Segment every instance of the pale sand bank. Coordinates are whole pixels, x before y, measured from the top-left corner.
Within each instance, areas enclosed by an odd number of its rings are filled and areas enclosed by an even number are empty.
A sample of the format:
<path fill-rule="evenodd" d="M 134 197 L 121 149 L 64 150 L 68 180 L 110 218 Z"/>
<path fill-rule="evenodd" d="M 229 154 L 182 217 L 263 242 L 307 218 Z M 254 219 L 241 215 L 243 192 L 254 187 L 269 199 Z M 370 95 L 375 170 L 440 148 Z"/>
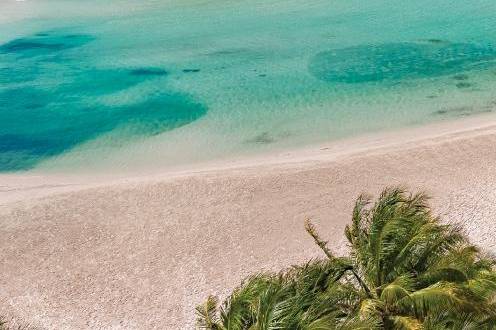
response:
<path fill-rule="evenodd" d="M 300 150 L 231 161 L 216 162 L 184 170 L 170 170 L 161 174 L 127 177 L 103 177 L 39 175 L 0 175 L 1 239 L 0 305 L 4 311 L 48 328 L 59 329 L 79 329 L 84 328 L 193 329 L 194 307 L 210 293 L 224 294 L 249 273 L 262 269 L 278 269 L 321 254 L 304 232 L 302 222 L 307 217 L 313 218 L 324 236 L 329 238 L 334 249 L 344 251 L 343 228 L 349 220 L 353 199 L 362 191 L 377 193 L 383 186 L 402 183 L 410 187 L 426 190 L 434 196 L 433 205 L 445 219 L 463 222 L 473 241 L 492 252 L 496 252 L 496 120 L 492 114 L 395 132 L 365 136 Z"/>

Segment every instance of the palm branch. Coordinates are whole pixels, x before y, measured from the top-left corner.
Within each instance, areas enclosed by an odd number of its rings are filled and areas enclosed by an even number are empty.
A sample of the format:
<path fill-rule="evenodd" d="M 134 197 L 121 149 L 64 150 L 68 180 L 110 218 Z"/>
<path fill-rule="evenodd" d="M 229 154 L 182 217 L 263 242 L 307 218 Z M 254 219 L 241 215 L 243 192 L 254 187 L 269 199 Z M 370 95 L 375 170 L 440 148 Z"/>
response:
<path fill-rule="evenodd" d="M 386 188 L 375 202 L 365 194 L 359 196 L 353 209 L 351 223 L 344 229 L 349 245 L 349 256 L 337 256 L 328 246 L 328 242 L 322 238 L 310 220 L 305 220 L 305 229 L 327 258 L 322 260 L 311 260 L 302 266 L 294 266 L 277 274 L 257 274 L 246 279 L 224 302 L 220 308 L 214 297 L 209 297 L 205 303 L 197 307 L 198 327 L 205 329 L 241 330 L 284 329 L 459 329 L 496 329 L 496 284 L 495 259 L 483 253 L 470 243 L 459 226 L 445 223 L 433 215 L 428 204 L 428 198 L 424 193 L 408 194 L 401 187 Z"/>

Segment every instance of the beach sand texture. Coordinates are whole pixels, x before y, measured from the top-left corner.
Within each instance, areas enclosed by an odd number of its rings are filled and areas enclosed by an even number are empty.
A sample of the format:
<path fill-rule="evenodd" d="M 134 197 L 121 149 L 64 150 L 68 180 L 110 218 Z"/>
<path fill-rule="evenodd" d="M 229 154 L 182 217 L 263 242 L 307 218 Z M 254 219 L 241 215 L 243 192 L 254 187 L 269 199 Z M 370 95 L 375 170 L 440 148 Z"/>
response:
<path fill-rule="evenodd" d="M 349 221 L 354 198 L 361 192 L 377 193 L 386 185 L 404 184 L 408 188 L 425 190 L 433 196 L 432 204 L 445 221 L 461 221 L 473 242 L 492 252 L 496 252 L 495 244 L 496 122 L 493 115 L 386 134 L 379 138 L 337 142 L 326 147 L 287 153 L 272 161 L 262 158 L 222 169 L 196 170 L 175 175 L 164 173 L 142 178 L 72 186 L 50 185 L 50 178 L 42 186 L 27 188 L 29 178 L 13 175 L 2 175 L 0 263 L 0 303 L 5 313 L 49 329 L 120 329 L 194 329 L 194 307 L 210 294 L 225 295 L 247 275 L 258 270 L 275 270 L 322 255 L 303 229 L 303 219 L 310 217 L 335 251 L 345 251 L 343 228 Z"/>

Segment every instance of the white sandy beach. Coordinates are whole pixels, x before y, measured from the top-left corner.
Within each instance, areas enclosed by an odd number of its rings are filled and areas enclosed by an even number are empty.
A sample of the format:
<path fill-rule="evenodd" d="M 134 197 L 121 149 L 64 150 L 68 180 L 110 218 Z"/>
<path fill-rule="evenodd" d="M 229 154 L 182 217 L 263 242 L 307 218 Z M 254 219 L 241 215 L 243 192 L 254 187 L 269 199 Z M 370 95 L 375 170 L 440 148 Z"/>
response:
<path fill-rule="evenodd" d="M 321 255 L 302 227 L 305 217 L 311 217 L 335 250 L 345 251 L 343 230 L 349 219 L 354 198 L 361 192 L 378 193 L 384 186 L 402 184 L 409 188 L 424 190 L 432 195 L 434 208 L 445 220 L 462 222 L 472 241 L 490 252 L 496 252 L 496 161 L 496 115 L 487 114 L 393 132 L 369 135 L 306 148 L 241 159 L 219 161 L 189 168 L 165 170 L 159 173 L 123 177 L 104 175 L 84 176 L 29 174 L 0 175 L 1 266 L 0 287 L 1 313 L 50 329 L 152 329 L 194 329 L 194 307 L 209 294 L 225 294 L 249 274 L 258 270 L 275 270 Z"/>

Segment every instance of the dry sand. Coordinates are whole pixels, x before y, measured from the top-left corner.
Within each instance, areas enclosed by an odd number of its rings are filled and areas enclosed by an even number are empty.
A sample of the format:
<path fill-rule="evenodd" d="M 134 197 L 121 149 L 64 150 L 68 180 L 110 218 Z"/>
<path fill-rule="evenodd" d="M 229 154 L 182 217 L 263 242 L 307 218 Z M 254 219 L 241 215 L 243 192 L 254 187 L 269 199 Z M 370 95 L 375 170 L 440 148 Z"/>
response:
<path fill-rule="evenodd" d="M 448 221 L 461 221 L 473 241 L 491 252 L 496 252 L 496 190 L 496 116 L 487 115 L 394 132 L 360 137 L 290 152 L 282 152 L 250 159 L 213 163 L 181 172 L 171 171 L 141 177 L 109 179 L 47 175 L 0 175 L 1 266 L 0 279 L 0 305 L 3 313 L 49 329 L 152 329 L 194 329 L 194 306 L 210 294 L 225 294 L 250 273 L 262 269 L 276 270 L 321 254 L 303 230 L 303 220 L 310 216 L 335 250 L 343 252 L 346 248 L 342 233 L 349 219 L 354 198 L 362 191 L 376 193 L 386 185 L 400 184 L 430 192 L 435 209 Z"/>

